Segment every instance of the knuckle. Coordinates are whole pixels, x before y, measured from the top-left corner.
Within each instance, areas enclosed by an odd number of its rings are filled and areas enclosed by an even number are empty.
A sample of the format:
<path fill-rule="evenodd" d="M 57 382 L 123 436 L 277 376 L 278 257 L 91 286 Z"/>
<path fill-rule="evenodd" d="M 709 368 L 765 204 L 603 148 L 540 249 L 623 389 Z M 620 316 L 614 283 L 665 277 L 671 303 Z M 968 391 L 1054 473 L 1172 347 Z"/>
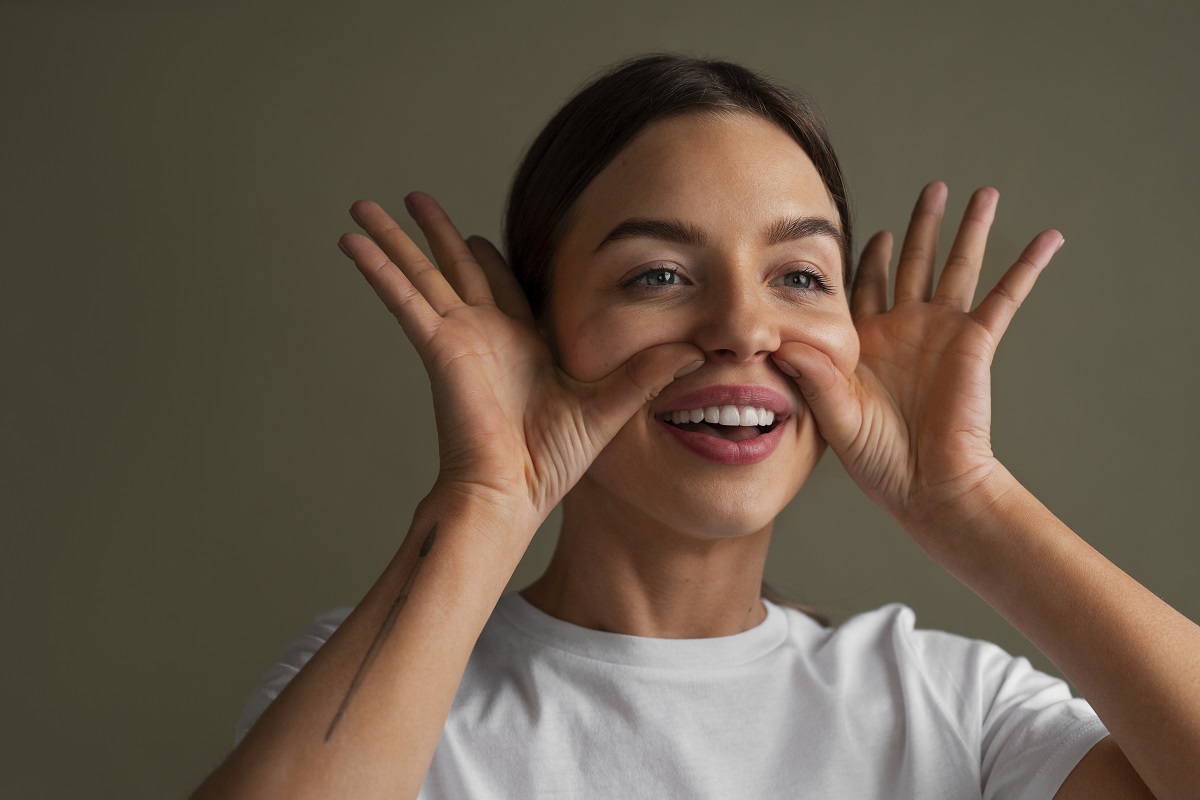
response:
<path fill-rule="evenodd" d="M 1021 300 L 1011 287 L 1005 283 L 1000 283 L 993 290 L 994 295 L 1003 302 L 1015 308 L 1019 308 L 1021 304 Z"/>
<path fill-rule="evenodd" d="M 903 254 L 904 260 L 912 260 L 925 261 L 932 260 L 933 256 L 933 250 L 922 244 L 910 243 L 906 243 Z"/>
<path fill-rule="evenodd" d="M 1026 253 L 1022 253 L 1018 258 L 1016 264 L 1035 271 L 1039 269 L 1038 264 Z"/>
<path fill-rule="evenodd" d="M 975 262 L 973 258 L 963 253 L 952 253 L 947 259 L 946 265 L 946 270 L 971 268 L 975 266 Z"/>

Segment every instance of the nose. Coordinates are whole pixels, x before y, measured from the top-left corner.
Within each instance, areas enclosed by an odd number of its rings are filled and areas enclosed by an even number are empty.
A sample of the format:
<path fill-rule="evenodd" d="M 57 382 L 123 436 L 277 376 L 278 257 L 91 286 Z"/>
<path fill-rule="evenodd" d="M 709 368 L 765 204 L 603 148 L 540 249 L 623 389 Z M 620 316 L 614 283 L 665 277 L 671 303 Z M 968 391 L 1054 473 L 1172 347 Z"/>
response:
<path fill-rule="evenodd" d="M 745 284 L 711 287 L 704 300 L 704 311 L 697 321 L 694 342 L 712 358 L 736 362 L 763 360 L 778 349 L 782 341 L 777 312 L 770 301 L 766 287 L 750 282 Z"/>

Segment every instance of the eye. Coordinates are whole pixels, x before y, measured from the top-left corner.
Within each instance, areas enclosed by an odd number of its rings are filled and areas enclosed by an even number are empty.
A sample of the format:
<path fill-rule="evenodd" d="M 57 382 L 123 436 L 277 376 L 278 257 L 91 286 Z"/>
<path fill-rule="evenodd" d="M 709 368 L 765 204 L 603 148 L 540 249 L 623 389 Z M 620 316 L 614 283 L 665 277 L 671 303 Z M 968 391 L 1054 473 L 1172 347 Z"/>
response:
<path fill-rule="evenodd" d="M 823 276 L 814 270 L 805 269 L 789 272 L 772 282 L 772 284 L 802 291 L 812 291 L 817 290 L 827 294 L 833 294 L 834 290 Z"/>
<path fill-rule="evenodd" d="M 625 286 L 643 286 L 658 287 L 678 285 L 683 282 L 674 268 L 659 266 L 642 272 L 627 281 Z"/>

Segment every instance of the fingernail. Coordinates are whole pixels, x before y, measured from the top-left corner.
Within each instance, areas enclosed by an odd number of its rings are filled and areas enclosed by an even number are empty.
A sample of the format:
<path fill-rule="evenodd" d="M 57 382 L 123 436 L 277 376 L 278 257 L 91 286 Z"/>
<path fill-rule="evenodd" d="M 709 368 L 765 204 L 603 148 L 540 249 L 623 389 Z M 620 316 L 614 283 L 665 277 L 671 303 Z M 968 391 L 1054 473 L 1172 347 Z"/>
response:
<path fill-rule="evenodd" d="M 403 198 L 404 205 L 409 215 L 412 216 L 414 215 L 413 205 L 411 201 L 411 192 Z"/>
<path fill-rule="evenodd" d="M 794 367 L 788 363 L 779 359 L 772 359 L 773 361 L 783 372 L 791 377 L 795 378 L 800 376 L 800 372 Z"/>
<path fill-rule="evenodd" d="M 679 378 L 695 371 L 703 365 L 704 361 L 702 359 L 691 362 L 680 369 L 674 374 L 674 378 Z"/>
<path fill-rule="evenodd" d="M 337 241 L 338 248 L 348 257 L 353 258 L 350 252 L 341 239 Z"/>
<path fill-rule="evenodd" d="M 1055 252 L 1057 252 L 1062 249 L 1062 248 L 1065 244 L 1065 238 L 1061 239 L 1056 248 Z"/>

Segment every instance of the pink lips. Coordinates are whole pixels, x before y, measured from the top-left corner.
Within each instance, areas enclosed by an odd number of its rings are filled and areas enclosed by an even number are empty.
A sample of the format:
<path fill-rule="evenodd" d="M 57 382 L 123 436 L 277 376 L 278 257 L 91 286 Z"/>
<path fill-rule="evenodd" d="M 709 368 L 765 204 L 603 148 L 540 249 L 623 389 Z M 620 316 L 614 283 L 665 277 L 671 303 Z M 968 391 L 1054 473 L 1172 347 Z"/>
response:
<path fill-rule="evenodd" d="M 794 406 L 783 394 L 764 386 L 711 386 L 689 392 L 672 399 L 664 405 L 659 414 L 671 411 L 723 405 L 749 406 L 766 408 L 776 413 L 776 425 L 769 431 L 744 441 L 736 442 L 703 433 L 683 430 L 661 419 L 659 423 L 686 448 L 705 459 L 726 465 L 748 465 L 764 460 L 772 454 L 782 439 L 785 428 L 790 424 Z"/>
<path fill-rule="evenodd" d="M 673 398 L 659 409 L 658 413 L 711 406 L 729 405 L 763 407 L 775 412 L 779 416 L 787 416 L 793 412 L 793 404 L 781 393 L 768 387 L 759 385 L 716 385 L 697 389 Z"/>

